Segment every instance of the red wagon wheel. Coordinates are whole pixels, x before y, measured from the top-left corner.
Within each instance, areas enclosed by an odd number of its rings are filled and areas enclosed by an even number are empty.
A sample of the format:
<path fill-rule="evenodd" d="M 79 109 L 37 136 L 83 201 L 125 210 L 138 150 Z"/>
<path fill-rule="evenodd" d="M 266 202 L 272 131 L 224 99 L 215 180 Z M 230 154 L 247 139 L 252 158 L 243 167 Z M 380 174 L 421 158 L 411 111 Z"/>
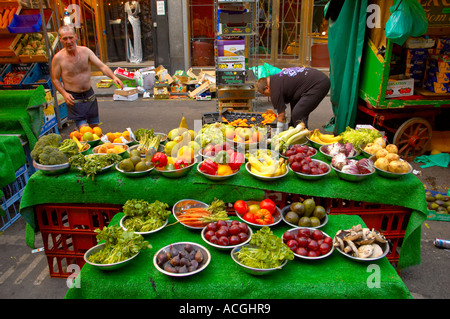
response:
<path fill-rule="evenodd" d="M 428 145 L 431 141 L 432 135 L 432 128 L 429 122 L 425 119 L 416 117 L 417 118 L 412 118 L 404 122 L 397 130 L 394 136 L 393 143 L 397 145 L 399 150 L 398 153 L 402 158 L 408 161 L 412 160 L 416 157 L 424 154 L 427 150 Z"/>

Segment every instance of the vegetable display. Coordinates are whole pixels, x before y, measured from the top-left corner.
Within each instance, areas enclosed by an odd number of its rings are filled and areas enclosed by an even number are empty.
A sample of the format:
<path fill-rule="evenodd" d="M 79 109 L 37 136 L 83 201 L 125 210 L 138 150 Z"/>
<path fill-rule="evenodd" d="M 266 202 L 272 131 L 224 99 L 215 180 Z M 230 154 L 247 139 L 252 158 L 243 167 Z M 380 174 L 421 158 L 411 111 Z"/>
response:
<path fill-rule="evenodd" d="M 131 230 L 137 232 L 148 232 L 156 229 L 164 225 L 165 222 L 171 213 L 168 209 L 168 204 L 157 201 L 150 203 L 144 200 L 130 199 L 123 205 L 123 214 L 128 217 L 124 219 L 123 225 L 127 230 Z"/>
<path fill-rule="evenodd" d="M 360 148 L 358 147 L 369 143 L 374 141 L 376 138 L 381 137 L 379 131 L 371 129 L 365 128 L 361 128 L 357 130 L 349 127 L 347 127 L 345 131 L 340 134 L 343 143 L 348 143 L 346 142 L 352 143 L 355 148 Z"/>
<path fill-rule="evenodd" d="M 122 160 L 121 156 L 117 154 L 93 155 L 93 154 L 85 156 L 81 154 L 76 154 L 78 155 L 73 156 L 69 159 L 69 163 L 72 168 L 76 168 L 80 169 L 82 173 L 94 180 L 96 174 L 102 171 L 106 167 L 118 163 Z"/>
<path fill-rule="evenodd" d="M 183 209 L 182 213 L 176 216 L 178 220 L 176 223 L 180 222 L 185 225 L 192 227 L 203 227 L 212 222 L 220 220 L 229 220 L 228 214 L 225 208 L 225 203 L 221 200 L 215 199 L 208 207 L 204 208 L 199 207 Z"/>
<path fill-rule="evenodd" d="M 89 261 L 98 264 L 111 264 L 120 262 L 130 258 L 137 254 L 141 249 L 151 249 L 152 247 L 148 242 L 144 240 L 143 236 L 130 231 L 125 231 L 121 228 L 117 226 L 113 226 L 109 227 L 105 227 L 102 229 L 96 229 L 97 236 L 96 237 L 98 242 L 106 241 L 103 249 L 89 256 Z"/>
<path fill-rule="evenodd" d="M 62 138 L 60 134 L 52 133 L 50 134 L 41 136 L 36 143 L 33 149 L 30 154 L 31 158 L 36 162 L 43 165 L 55 165 L 67 163 L 71 157 L 78 154 L 78 145 L 74 140 L 70 139 L 66 139 L 61 142 Z"/>
<path fill-rule="evenodd" d="M 237 253 L 238 260 L 243 264 L 250 267 L 261 269 L 275 268 L 280 267 L 285 260 L 294 260 L 294 254 L 284 242 L 282 239 L 273 234 L 269 227 L 265 226 L 252 235 L 249 244 L 251 245 L 242 247 Z"/>
<path fill-rule="evenodd" d="M 289 127 L 289 129 L 281 132 L 272 138 L 272 142 L 274 145 L 274 150 L 282 153 L 286 151 L 290 145 L 296 144 L 301 141 L 305 139 L 310 133 L 310 132 L 303 123 L 299 123 L 294 127 Z"/>

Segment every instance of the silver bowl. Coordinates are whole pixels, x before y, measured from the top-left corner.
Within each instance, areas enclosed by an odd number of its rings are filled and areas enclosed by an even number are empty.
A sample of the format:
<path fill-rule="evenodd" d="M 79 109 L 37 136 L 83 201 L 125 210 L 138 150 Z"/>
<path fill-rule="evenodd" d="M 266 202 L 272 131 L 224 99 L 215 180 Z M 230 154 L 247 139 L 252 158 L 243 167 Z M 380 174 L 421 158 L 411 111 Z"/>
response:
<path fill-rule="evenodd" d="M 237 170 L 233 173 L 229 175 L 212 175 L 205 173 L 200 170 L 200 165 L 201 167 L 202 162 L 197 165 L 197 170 L 201 175 L 210 180 L 217 181 L 223 181 L 228 179 L 238 174 L 240 170 L 240 169 Z"/>
<path fill-rule="evenodd" d="M 252 223 L 244 219 L 242 215 L 236 211 L 235 212 L 237 217 L 249 225 L 254 227 L 259 228 L 266 226 L 268 227 L 272 227 L 276 225 L 281 222 L 282 218 L 281 210 L 280 210 L 277 205 L 276 210 L 272 215 L 274 219 L 274 221 L 272 224 L 262 225 L 254 223 Z M 259 201 L 246 201 L 247 205 L 249 206 L 253 204 L 258 204 L 261 202 Z"/>
<path fill-rule="evenodd" d="M 176 220 L 178 221 L 178 217 L 177 216 L 182 213 L 183 210 L 189 208 L 198 208 L 196 207 L 203 208 L 207 208 L 209 205 L 203 202 L 191 199 L 184 199 L 179 201 L 173 205 L 172 212 Z M 194 227 L 187 225 L 186 225 L 181 222 L 180 222 L 182 225 L 188 228 L 193 229 L 203 229 L 203 227 Z"/>
<path fill-rule="evenodd" d="M 336 173 L 339 178 L 347 181 L 354 182 L 359 182 L 366 179 L 374 173 L 375 173 L 375 169 L 372 170 L 372 172 L 365 174 L 351 174 L 343 172 L 330 165 L 332 168 Z"/>
<path fill-rule="evenodd" d="M 248 160 L 249 155 L 256 155 L 254 156 L 260 159 L 263 157 L 259 156 L 258 152 L 266 152 L 266 155 L 269 151 L 271 155 L 267 154 L 271 157 L 275 159 L 278 159 L 280 156 L 279 152 L 269 149 L 259 149 L 255 150 L 252 150 L 248 152 L 247 151 L 245 155 L 244 153 L 245 161 L 249 161 Z"/>
<path fill-rule="evenodd" d="M 314 162 L 316 162 L 321 163 L 327 166 L 328 169 L 326 173 L 314 175 L 310 174 L 306 174 L 299 172 L 297 172 L 293 171 L 289 163 L 288 168 L 298 177 L 305 180 L 318 180 L 326 176 L 331 172 L 331 168 L 330 165 L 322 161 L 314 159 L 311 160 Z"/>
<path fill-rule="evenodd" d="M 214 160 L 215 158 L 215 156 L 212 156 L 204 155 L 202 151 L 204 150 L 202 149 L 201 148 L 198 152 L 199 157 L 203 159 L 203 160 L 208 159 Z"/>
<path fill-rule="evenodd" d="M 245 165 L 245 167 L 248 173 L 257 179 L 264 181 L 275 181 L 280 179 L 287 175 L 289 171 L 289 169 L 286 169 L 286 171 L 284 174 L 277 176 L 262 176 L 251 172 L 250 168 L 250 164 L 248 161 Z"/>
<path fill-rule="evenodd" d="M 111 164 L 102 168 L 100 172 L 97 173 L 102 173 L 107 171 L 112 168 L 115 164 L 113 164 L 115 163 Z M 106 154 L 93 154 L 95 153 L 91 154 L 85 155 L 86 157 L 95 156 L 106 156 Z M 76 167 L 77 169 L 81 171 L 83 169 L 80 167 Z"/>
<path fill-rule="evenodd" d="M 122 146 L 123 150 L 124 149 L 121 153 L 115 153 L 123 158 L 124 158 L 125 154 L 127 151 L 129 147 L 129 146 L 123 143 L 110 143 L 113 145 L 118 146 Z M 92 151 L 93 154 L 105 155 L 108 153 L 99 153 L 99 150 L 102 145 L 105 145 L 103 144 L 95 146 Z"/>
<path fill-rule="evenodd" d="M 285 215 L 290 211 L 290 206 L 285 206 L 281 211 L 281 216 L 283 221 L 287 224 L 293 227 L 302 227 L 294 224 L 289 222 L 285 219 Z M 321 220 L 321 224 L 318 226 L 313 227 L 309 227 L 309 228 L 314 229 L 318 229 L 322 227 L 327 224 L 329 218 L 328 217 L 328 213 L 326 213 L 324 218 Z"/>
<path fill-rule="evenodd" d="M 333 156 L 330 155 L 325 152 L 324 151 L 324 147 L 329 146 L 327 145 L 322 145 L 319 149 L 320 153 L 329 160 L 331 161 L 333 157 Z M 351 159 L 355 158 L 360 155 L 360 151 L 359 151 L 355 149 L 356 153 L 354 156 L 348 156 L 347 159 Z"/>
<path fill-rule="evenodd" d="M 248 238 L 246 241 L 236 245 L 232 245 L 224 246 L 212 243 L 205 238 L 205 234 L 207 231 L 207 227 L 205 226 L 202 230 L 201 235 L 202 239 L 209 245 L 222 250 L 227 250 L 232 249 L 239 246 L 246 244 L 249 242 L 253 233 L 252 229 L 250 227 L 246 227 L 248 228 Z M 226 220 L 227 224 L 230 225 L 232 221 L 230 220 Z"/>
<path fill-rule="evenodd" d="M 57 175 L 62 174 L 66 172 L 70 169 L 70 165 L 68 162 L 66 163 L 54 165 L 43 165 L 38 163 L 33 160 L 33 165 L 36 169 L 40 170 L 46 175 Z"/>
<path fill-rule="evenodd" d="M 409 163 L 405 161 L 408 165 L 410 167 L 409 168 L 408 172 L 404 173 L 396 173 L 388 171 L 383 170 L 375 166 L 374 166 L 377 173 L 379 175 L 385 178 L 394 179 L 400 178 L 401 177 L 407 175 L 412 172 L 413 168 Z M 375 163 L 376 158 L 375 154 L 368 159 L 371 159 L 373 163 L 374 161 Z M 403 159 L 400 159 L 400 161 L 404 161 Z"/>
<path fill-rule="evenodd" d="M 381 256 L 372 258 L 362 258 L 353 256 L 342 251 L 339 246 L 335 247 L 338 252 L 350 259 L 360 262 L 370 262 L 378 260 L 383 258 L 388 254 L 390 250 L 389 244 L 388 242 L 383 244 L 379 243 L 378 244 L 382 249 L 383 250 L 383 254 Z M 334 243 L 334 238 L 333 240 L 333 245 Z"/>
<path fill-rule="evenodd" d="M 256 149 L 259 143 L 261 143 L 261 141 L 259 142 L 244 143 L 235 141 L 231 139 L 226 138 L 226 141 L 231 145 L 237 150 L 241 151 L 252 149 Z"/>
<path fill-rule="evenodd" d="M 367 144 L 362 144 L 364 145 L 360 145 L 358 146 L 360 151 L 360 154 L 367 158 L 369 158 L 375 154 L 372 154 L 364 150 L 364 149 L 366 145 Z"/>
<path fill-rule="evenodd" d="M 153 230 L 145 232 L 142 232 L 134 231 L 135 234 L 138 234 L 144 236 L 154 233 L 155 233 L 161 230 L 165 227 L 167 226 L 168 222 L 168 218 L 167 218 L 164 224 L 161 226 Z M 120 219 L 119 223 L 120 227 L 125 231 L 127 231 L 127 229 L 124 225 L 125 219 L 129 218 L 129 216 L 124 216 Z"/>
<path fill-rule="evenodd" d="M 111 264 L 101 264 L 93 263 L 88 260 L 89 256 L 103 249 L 105 244 L 103 243 L 90 248 L 84 255 L 84 258 L 85 262 L 101 270 L 106 271 L 110 271 L 118 269 L 126 265 L 139 255 L 140 251 L 133 256 L 123 261 Z"/>
<path fill-rule="evenodd" d="M 149 175 L 150 173 L 154 168 L 154 166 L 153 166 L 148 169 L 144 171 L 130 171 L 132 172 L 125 171 L 119 168 L 120 163 L 118 163 L 115 165 L 115 169 L 125 176 L 133 178 L 137 177 L 141 177 Z"/>
<path fill-rule="evenodd" d="M 310 139 L 309 136 L 306 136 L 307 141 L 315 148 L 318 149 L 322 146 L 327 144 L 322 144 L 317 142 Z"/>
<path fill-rule="evenodd" d="M 159 132 L 154 132 L 154 135 L 159 135 L 161 136 L 160 143 L 161 144 L 165 144 L 167 140 L 168 136 L 169 135 Z"/>
<path fill-rule="evenodd" d="M 334 249 L 334 246 L 332 242 L 330 249 L 331 248 L 329 252 L 328 253 L 324 255 L 320 255 L 316 257 L 311 257 L 300 255 L 294 252 L 293 252 L 296 257 L 307 260 L 316 260 L 325 258 L 329 256 L 333 253 Z M 287 230 L 287 231 L 292 232 L 290 231 L 297 232 L 298 232 L 299 229 L 308 229 L 312 231 L 316 230 L 316 228 L 304 227 L 295 227 L 295 228 Z M 330 237 L 331 238 L 329 235 L 322 231 L 321 231 L 326 237 Z"/>
<path fill-rule="evenodd" d="M 96 146 L 100 143 L 101 139 L 101 137 L 95 140 L 90 141 L 86 141 L 91 147 L 95 147 Z"/>
<path fill-rule="evenodd" d="M 244 244 L 246 245 L 241 245 L 232 249 L 231 254 L 232 259 L 240 266 L 241 266 L 244 271 L 250 274 L 255 275 L 265 275 L 281 269 L 286 265 L 288 261 L 287 259 L 279 266 L 275 268 L 265 268 L 267 269 L 260 268 L 256 268 L 247 266 L 241 263 L 238 258 L 237 253 L 239 250 L 246 246 L 248 246 L 252 247 L 252 245 L 248 244 Z"/>
<path fill-rule="evenodd" d="M 315 152 L 313 153 L 315 154 L 308 156 L 312 158 L 313 157 L 316 155 L 317 155 L 317 149 L 313 147 L 309 146 L 307 146 Z M 286 159 L 290 158 L 288 157 L 290 156 L 287 156 L 282 153 L 281 152 L 280 156 Z M 297 143 L 292 145 L 298 145 L 302 146 L 307 143 L 307 141 L 303 144 L 299 144 Z"/>
<path fill-rule="evenodd" d="M 194 157 L 194 162 L 189 165 L 185 167 L 180 169 L 168 170 L 161 170 L 156 168 L 156 171 L 165 177 L 170 178 L 178 178 L 182 177 L 186 175 L 191 171 L 195 164 L 196 164 L 197 161 Z"/>
<path fill-rule="evenodd" d="M 138 144 L 128 147 L 127 152 L 130 154 L 131 151 L 138 148 L 139 144 Z M 157 151 L 160 152 L 164 152 L 164 146 L 160 144 Z M 145 153 L 141 153 L 140 157 L 145 158 L 146 156 L 146 154 Z"/>
<path fill-rule="evenodd" d="M 190 242 L 177 242 L 179 243 L 174 243 L 166 246 L 157 251 L 153 258 L 153 263 L 156 269 L 162 273 L 174 277 L 184 277 L 193 275 L 203 270 L 207 267 L 211 260 L 211 255 L 209 251 L 203 246 L 196 243 Z M 165 252 L 172 247 L 182 247 L 187 244 L 192 245 L 196 249 L 201 251 L 203 255 L 203 261 L 199 264 L 198 268 L 194 271 L 183 273 L 174 273 L 166 271 L 162 267 L 158 265 L 157 259 L 158 253 Z"/>
<path fill-rule="evenodd" d="M 87 145 L 88 147 L 84 150 L 80 152 L 79 153 L 83 155 L 87 155 L 89 150 L 91 149 L 91 145 L 86 142 L 79 142 L 83 145 Z"/>

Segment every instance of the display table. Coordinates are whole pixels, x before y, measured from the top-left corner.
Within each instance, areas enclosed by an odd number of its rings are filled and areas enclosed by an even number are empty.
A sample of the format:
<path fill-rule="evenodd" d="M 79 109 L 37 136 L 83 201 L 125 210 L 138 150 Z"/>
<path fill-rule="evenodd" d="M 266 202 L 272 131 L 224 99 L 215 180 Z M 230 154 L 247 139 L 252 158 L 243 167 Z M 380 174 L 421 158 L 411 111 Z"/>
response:
<path fill-rule="evenodd" d="M 405 207 L 412 210 L 403 241 L 398 268 L 402 269 L 420 263 L 420 252 L 421 224 L 426 219 L 427 211 L 425 196 L 425 190 L 421 182 L 414 175 L 410 174 L 396 180 L 385 179 L 375 174 L 366 180 L 356 183 L 340 180 L 333 171 L 320 181 L 305 181 L 300 179 L 292 172 L 278 181 L 270 182 L 261 181 L 254 178 L 242 167 L 239 173 L 228 180 L 221 182 L 211 181 L 200 175 L 195 168 L 185 177 L 178 179 L 170 179 L 163 177 L 155 170 L 151 172 L 149 176 L 141 178 L 129 178 L 122 175 L 114 169 L 96 176 L 94 181 L 82 175 L 79 171 L 73 170 L 61 175 L 53 176 L 46 176 L 39 170 L 31 176 L 24 191 L 21 203 L 21 216 L 26 219 L 30 230 L 36 228 L 33 205 L 49 203 L 81 203 L 114 204 L 122 205 L 129 199 L 143 199 L 151 202 L 158 200 L 171 206 L 181 199 L 196 199 L 208 203 L 212 202 L 216 198 L 232 203 L 239 199 L 248 200 L 260 200 L 264 198 L 266 191 L 272 191 L 330 198 L 340 198 L 349 200 L 396 205 Z M 28 245 L 34 247 L 34 234 L 28 233 L 27 240 Z M 320 153 L 315 157 L 321 159 Z"/>
<path fill-rule="evenodd" d="M 178 223 L 146 237 L 153 249 L 144 250 L 130 263 L 115 271 L 105 272 L 85 263 L 78 276 L 77 288 L 70 288 L 66 295 L 66 299 L 79 298 L 94 299 L 98 298 L 107 299 L 147 298 L 154 299 L 292 299 L 313 298 L 344 299 L 411 298 L 410 293 L 395 270 L 386 258 L 374 262 L 366 263 L 357 262 L 342 255 L 336 250 L 327 258 L 313 261 L 296 258 L 280 270 L 263 276 L 256 276 L 248 274 L 231 259 L 230 250 L 219 250 L 210 246 L 202 240 L 199 230 L 192 230 Z M 211 254 L 211 262 L 205 269 L 194 275 L 186 277 L 170 277 L 158 271 L 153 264 L 153 256 L 161 248 L 169 244 L 182 241 L 195 242 L 207 248 Z M 341 215 L 331 215 L 328 222 L 321 230 L 330 235 L 334 235 L 339 229 L 346 229 L 363 222 L 359 216 Z M 282 222 L 271 229 L 279 237 L 290 227 Z M 111 222 L 110 226 L 118 223 L 124 213 L 118 213 Z M 170 216 L 169 223 L 174 222 L 174 217 Z M 379 282 L 374 279 L 379 277 Z"/>

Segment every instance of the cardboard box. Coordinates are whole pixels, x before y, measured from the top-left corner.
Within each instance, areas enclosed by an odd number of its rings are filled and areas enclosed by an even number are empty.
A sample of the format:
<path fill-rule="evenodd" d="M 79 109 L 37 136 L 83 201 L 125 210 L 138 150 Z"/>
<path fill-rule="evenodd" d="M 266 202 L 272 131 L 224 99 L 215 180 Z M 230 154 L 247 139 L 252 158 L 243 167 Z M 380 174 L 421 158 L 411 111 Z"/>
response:
<path fill-rule="evenodd" d="M 252 28 L 252 12 L 237 13 L 235 14 L 227 12 L 220 12 L 219 15 L 219 33 L 221 34 L 234 35 L 247 34 L 251 32 Z"/>
<path fill-rule="evenodd" d="M 218 71 L 245 71 L 245 56 L 225 56 L 221 57 L 218 57 L 217 66 Z"/>
<path fill-rule="evenodd" d="M 114 91 L 114 95 L 123 96 L 128 96 L 136 94 L 138 94 L 138 92 L 137 88 L 128 87 L 124 87 L 124 89 L 117 89 Z"/>
<path fill-rule="evenodd" d="M 219 57 L 228 56 L 245 56 L 245 40 L 219 40 L 217 41 L 218 51 L 218 55 Z"/>
<path fill-rule="evenodd" d="M 247 99 L 254 99 L 256 95 L 255 89 L 249 87 L 248 89 L 236 88 L 219 88 L 217 92 L 218 99 L 221 100 L 226 100 Z"/>
<path fill-rule="evenodd" d="M 207 90 L 208 90 L 210 84 L 209 81 L 207 81 L 205 82 L 193 90 L 188 93 L 191 98 L 195 98 L 195 96 L 204 92 Z"/>
<path fill-rule="evenodd" d="M 113 96 L 113 100 L 118 101 L 134 101 L 138 99 L 138 93 L 133 94 L 129 95 L 126 96 L 114 94 Z"/>
<path fill-rule="evenodd" d="M 414 79 L 411 78 L 405 79 L 389 78 L 389 79 L 386 90 L 386 99 L 390 98 L 406 96 L 410 96 L 414 94 Z"/>
<path fill-rule="evenodd" d="M 133 72 L 128 71 L 125 69 L 119 67 L 114 70 L 114 74 L 118 77 L 122 79 L 129 79 L 134 80 L 135 78 L 135 73 Z"/>
<path fill-rule="evenodd" d="M 246 80 L 246 71 L 217 71 L 217 82 L 221 84 L 244 84 Z"/>

